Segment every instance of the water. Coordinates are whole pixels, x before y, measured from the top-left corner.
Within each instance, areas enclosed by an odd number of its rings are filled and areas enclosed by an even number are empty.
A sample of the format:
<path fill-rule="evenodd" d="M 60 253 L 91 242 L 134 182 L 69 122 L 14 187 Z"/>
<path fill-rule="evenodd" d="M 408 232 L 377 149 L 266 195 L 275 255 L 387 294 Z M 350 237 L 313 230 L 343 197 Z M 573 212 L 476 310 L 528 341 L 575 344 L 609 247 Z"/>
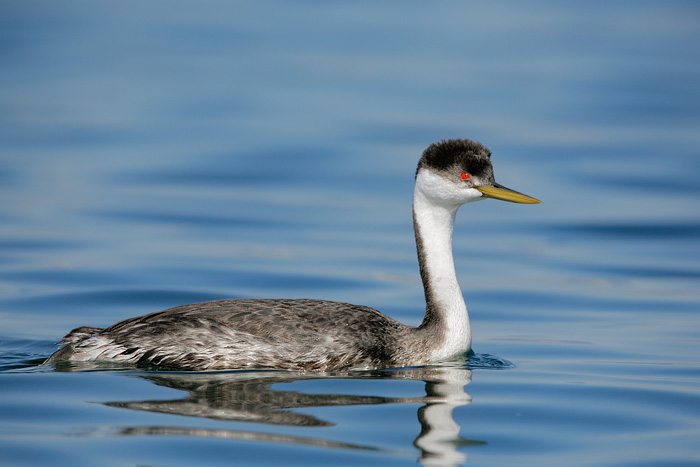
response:
<path fill-rule="evenodd" d="M 306 465 L 314 463 L 341 465 L 700 465 L 700 224 L 698 217 L 700 154 L 700 10 L 690 2 L 474 4 L 371 3 L 201 2 L 95 3 L 3 2 L 0 65 L 0 424 L 0 465 Z M 475 355 L 443 366 L 345 374 L 270 372 L 183 373 L 104 365 L 40 366 L 63 334 L 79 325 L 105 326 L 121 319 L 185 303 L 229 297 L 311 297 L 370 305 L 410 325 L 420 322 L 424 305 L 413 244 L 410 203 L 415 165 L 422 150 L 433 141 L 468 136 L 491 147 L 498 182 L 544 200 L 535 207 L 488 201 L 465 206 L 458 215 L 454 241 L 456 265 L 473 323 Z"/>

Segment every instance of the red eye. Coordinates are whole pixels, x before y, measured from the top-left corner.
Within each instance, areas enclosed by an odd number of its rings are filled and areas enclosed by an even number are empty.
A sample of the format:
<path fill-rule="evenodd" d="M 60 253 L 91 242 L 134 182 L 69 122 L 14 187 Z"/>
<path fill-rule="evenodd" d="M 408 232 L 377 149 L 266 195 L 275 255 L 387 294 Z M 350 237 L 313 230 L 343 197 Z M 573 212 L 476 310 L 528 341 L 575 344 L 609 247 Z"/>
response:
<path fill-rule="evenodd" d="M 460 176 L 462 180 L 469 180 L 470 178 L 470 174 L 466 172 L 462 172 Z"/>

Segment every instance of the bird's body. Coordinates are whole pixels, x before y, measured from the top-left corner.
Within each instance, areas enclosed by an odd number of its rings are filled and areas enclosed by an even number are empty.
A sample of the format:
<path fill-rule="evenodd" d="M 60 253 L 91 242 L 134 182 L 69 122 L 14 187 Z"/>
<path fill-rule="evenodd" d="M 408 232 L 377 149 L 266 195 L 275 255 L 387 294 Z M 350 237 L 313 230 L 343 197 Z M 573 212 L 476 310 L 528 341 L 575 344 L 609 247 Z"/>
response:
<path fill-rule="evenodd" d="M 379 368 L 405 365 L 412 361 L 426 361 L 420 351 L 426 347 L 406 345 L 417 337 L 411 329 L 371 308 L 336 302 L 304 299 L 227 299 L 182 306 L 123 321 L 105 329 L 79 328 L 67 336 L 68 348 L 86 360 L 112 360 L 185 369 L 216 370 L 235 368 L 268 368 L 314 370 L 328 370 L 340 368 Z"/>
<path fill-rule="evenodd" d="M 470 349 L 471 337 L 468 314 L 455 273 L 451 247 L 454 219 L 458 208 L 464 203 L 490 197 L 524 203 L 535 203 L 539 201 L 495 184 L 488 150 L 478 143 L 467 140 L 449 140 L 434 144 L 425 151 L 418 165 L 413 205 L 414 224 L 420 269 L 426 296 L 426 314 L 421 326 L 407 326 L 371 308 L 344 303 L 309 299 L 229 299 L 186 305 L 122 321 L 104 329 L 85 327 L 75 329 L 62 339 L 64 346 L 51 356 L 47 363 L 67 361 L 113 361 L 191 370 L 210 370 L 256 368 L 307 370 L 368 369 L 421 365 L 447 360 L 464 354 Z"/>

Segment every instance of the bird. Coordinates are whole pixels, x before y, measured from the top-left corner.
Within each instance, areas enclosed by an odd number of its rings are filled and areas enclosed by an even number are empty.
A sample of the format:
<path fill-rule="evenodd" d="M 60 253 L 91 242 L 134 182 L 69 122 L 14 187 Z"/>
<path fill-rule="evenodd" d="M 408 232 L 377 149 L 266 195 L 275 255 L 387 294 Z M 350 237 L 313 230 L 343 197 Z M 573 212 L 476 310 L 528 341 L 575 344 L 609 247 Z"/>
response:
<path fill-rule="evenodd" d="M 306 299 L 224 299 L 180 306 L 124 320 L 105 328 L 85 326 L 74 329 L 61 340 L 61 347 L 46 360 L 46 365 L 67 362 L 119 362 L 141 366 L 180 370 L 203 371 L 249 369 L 269 369 L 324 372 L 343 370 L 367 370 L 429 365 L 452 361 L 470 352 L 472 339 L 468 311 L 457 279 L 452 252 L 452 236 L 456 213 L 461 205 L 489 198 L 523 204 L 538 204 L 539 200 L 495 183 L 490 150 L 480 143 L 467 139 L 444 139 L 431 145 L 422 153 L 416 170 L 412 209 L 416 247 L 426 306 L 424 318 L 419 326 L 405 325 L 370 307 L 326 300 Z"/>

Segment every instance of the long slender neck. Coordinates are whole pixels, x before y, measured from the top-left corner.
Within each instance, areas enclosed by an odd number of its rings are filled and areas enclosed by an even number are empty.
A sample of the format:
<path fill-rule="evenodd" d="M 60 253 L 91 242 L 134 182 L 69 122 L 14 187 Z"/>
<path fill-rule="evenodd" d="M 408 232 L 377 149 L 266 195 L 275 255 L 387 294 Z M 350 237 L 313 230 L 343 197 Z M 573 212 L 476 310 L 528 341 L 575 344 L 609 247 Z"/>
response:
<path fill-rule="evenodd" d="M 455 216 L 459 206 L 447 206 L 435 204 L 416 186 L 413 203 L 413 211 L 414 225 L 420 270 L 425 292 L 426 304 L 426 316 L 417 331 L 429 337 L 431 342 L 425 342 L 431 349 L 431 360 L 442 360 L 464 353 L 469 350 L 471 342 L 470 324 L 466 306 L 457 280 L 452 252 L 452 235 Z"/>

